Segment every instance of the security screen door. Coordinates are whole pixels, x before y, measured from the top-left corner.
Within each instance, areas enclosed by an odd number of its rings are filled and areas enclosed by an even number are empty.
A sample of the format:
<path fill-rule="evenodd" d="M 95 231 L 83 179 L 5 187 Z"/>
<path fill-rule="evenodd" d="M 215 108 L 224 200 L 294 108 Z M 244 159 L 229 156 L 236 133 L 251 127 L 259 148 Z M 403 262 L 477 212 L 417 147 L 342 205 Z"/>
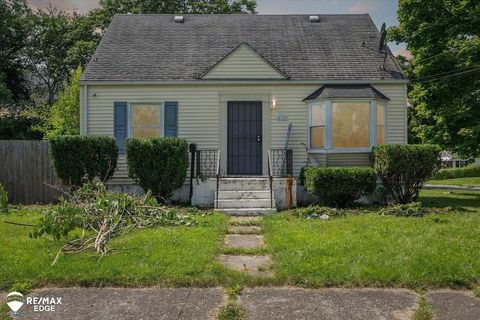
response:
<path fill-rule="evenodd" d="M 262 101 L 229 101 L 227 106 L 228 110 L 228 129 L 227 138 L 228 142 L 227 159 L 227 171 L 228 175 L 262 175 Z"/>

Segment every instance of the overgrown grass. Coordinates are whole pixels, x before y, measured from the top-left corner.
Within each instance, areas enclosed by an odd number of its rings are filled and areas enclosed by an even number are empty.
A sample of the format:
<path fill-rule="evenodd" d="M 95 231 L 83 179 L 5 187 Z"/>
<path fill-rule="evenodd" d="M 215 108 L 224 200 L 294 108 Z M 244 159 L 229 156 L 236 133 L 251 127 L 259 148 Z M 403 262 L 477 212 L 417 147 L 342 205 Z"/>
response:
<path fill-rule="evenodd" d="M 62 255 L 56 265 L 52 267 L 51 264 L 60 247 L 60 243 L 46 238 L 32 239 L 28 236 L 32 228 L 5 224 L 3 220 L 13 221 L 18 223 L 33 224 L 40 218 L 39 208 L 24 207 L 19 210 L 11 210 L 10 214 L 0 216 L 0 261 L 4 261 L 0 270 L 0 289 L 7 290 L 22 283 L 28 283 L 34 286 L 54 284 L 66 286 L 73 285 L 93 285 L 97 286 L 110 285 L 135 286 L 140 285 L 199 286 L 210 286 L 228 282 L 230 274 L 215 260 L 220 251 L 226 227 L 226 217 L 220 213 L 197 218 L 199 223 L 198 227 L 168 227 L 147 229 L 133 232 L 115 239 L 112 243 L 113 248 L 123 247 L 130 250 L 109 254 L 98 261 L 98 256 L 92 252 Z"/>
<path fill-rule="evenodd" d="M 459 186 L 476 187 L 480 187 L 480 177 L 468 177 L 466 178 L 457 178 L 453 179 L 437 180 L 430 180 L 426 183 L 436 185 L 450 185 Z"/>
<path fill-rule="evenodd" d="M 421 297 L 417 308 L 414 313 L 412 317 L 413 320 L 429 320 L 433 319 L 434 312 L 432 306 L 426 302 L 424 297 Z"/>
<path fill-rule="evenodd" d="M 421 201 L 430 206 L 442 207 L 451 206 L 458 208 L 453 213 L 429 215 L 421 218 L 409 217 L 381 216 L 374 210 L 368 213 L 335 218 L 325 221 L 314 219 L 309 220 L 294 216 L 291 211 L 266 217 L 264 224 L 264 231 L 266 243 L 273 257 L 273 268 L 280 282 L 314 287 L 329 286 L 400 286 L 414 288 L 441 287 L 471 287 L 480 280 L 480 258 L 478 230 L 480 230 L 480 193 L 468 192 L 445 192 L 434 190 L 422 191 Z"/>

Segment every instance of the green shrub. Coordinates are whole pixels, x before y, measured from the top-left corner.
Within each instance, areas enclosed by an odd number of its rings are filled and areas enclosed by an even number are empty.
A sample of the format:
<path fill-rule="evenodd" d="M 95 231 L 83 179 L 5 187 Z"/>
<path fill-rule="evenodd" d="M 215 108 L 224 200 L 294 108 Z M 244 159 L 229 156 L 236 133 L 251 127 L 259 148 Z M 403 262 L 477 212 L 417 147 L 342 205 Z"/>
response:
<path fill-rule="evenodd" d="M 0 213 L 7 213 L 8 211 L 8 194 L 7 192 L 2 185 L 1 183 L 0 185 Z"/>
<path fill-rule="evenodd" d="M 424 184 L 440 167 L 441 163 L 440 156 L 441 148 L 436 145 L 429 145 L 385 145 L 377 146 L 374 150 L 374 168 L 388 194 L 392 195 L 394 202 L 403 204 L 414 201 L 418 198 L 418 194 Z"/>
<path fill-rule="evenodd" d="M 310 194 L 316 198 L 321 205 L 340 207 L 345 207 L 352 206 L 356 200 L 363 196 L 368 195 L 374 192 L 376 187 L 376 176 L 374 170 L 370 168 L 334 168 L 312 167 L 305 169 L 305 188 Z"/>
<path fill-rule="evenodd" d="M 439 180 L 452 179 L 460 178 L 475 177 L 480 177 L 480 164 L 471 164 L 465 167 L 459 168 L 440 169 L 433 177 L 433 179 Z"/>
<path fill-rule="evenodd" d="M 118 156 L 118 149 L 114 138 L 103 136 L 58 136 L 50 139 L 50 153 L 55 169 L 57 176 L 66 184 L 72 186 L 80 186 L 84 179 L 91 180 L 96 177 L 105 182 L 111 178 L 116 168 Z"/>
<path fill-rule="evenodd" d="M 164 201 L 171 196 L 173 192 L 181 187 L 186 179 L 188 164 L 188 144 L 185 139 L 170 137 L 163 137 L 161 138 L 133 139 L 127 139 L 125 146 L 126 152 L 129 178 L 131 178 L 146 191 L 150 190 L 159 200 Z"/>

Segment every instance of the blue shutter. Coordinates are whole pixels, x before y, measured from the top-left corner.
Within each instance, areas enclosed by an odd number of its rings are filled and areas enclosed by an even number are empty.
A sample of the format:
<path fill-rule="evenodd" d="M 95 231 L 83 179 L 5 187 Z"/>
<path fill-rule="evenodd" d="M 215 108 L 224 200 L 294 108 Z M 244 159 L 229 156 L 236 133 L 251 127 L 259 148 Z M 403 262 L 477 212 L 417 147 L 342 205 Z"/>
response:
<path fill-rule="evenodd" d="M 119 153 L 123 155 L 125 148 L 125 140 L 127 137 L 127 102 L 114 102 L 114 135 L 119 149 Z"/>
<path fill-rule="evenodd" d="M 164 111 L 165 115 L 164 128 L 165 136 L 170 137 L 177 137 L 178 131 L 178 102 L 165 102 Z"/>

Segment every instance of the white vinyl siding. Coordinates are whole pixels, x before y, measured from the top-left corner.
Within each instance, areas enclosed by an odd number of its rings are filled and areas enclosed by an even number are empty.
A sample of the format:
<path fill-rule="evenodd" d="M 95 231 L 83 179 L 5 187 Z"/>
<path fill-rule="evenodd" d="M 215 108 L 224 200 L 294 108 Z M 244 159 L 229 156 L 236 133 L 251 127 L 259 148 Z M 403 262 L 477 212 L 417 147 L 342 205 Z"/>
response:
<path fill-rule="evenodd" d="M 221 95 L 265 95 L 277 101 L 274 111 L 268 106 L 268 116 L 264 121 L 264 126 L 268 126 L 270 132 L 268 138 L 270 148 L 283 148 L 289 122 L 293 124 L 288 148 L 293 149 L 294 165 L 294 175 L 298 176 L 301 167 L 307 164 L 307 154 L 306 149 L 308 141 L 307 137 L 308 131 L 307 104 L 302 100 L 318 88 L 319 84 L 296 84 L 234 85 L 202 84 L 194 85 L 88 85 L 88 134 L 113 136 L 113 101 L 122 101 L 151 104 L 161 101 L 178 101 L 178 136 L 187 139 L 189 143 L 197 143 L 199 149 L 220 149 L 220 121 Z M 386 143 L 406 143 L 406 97 L 404 84 L 383 84 L 373 86 L 378 90 L 391 99 L 386 105 Z M 312 165 L 336 166 L 342 165 L 351 166 L 364 165 L 368 164 L 369 153 L 340 153 L 338 154 L 311 154 L 309 158 Z M 128 183 L 125 159 L 122 155 L 118 162 L 118 169 L 114 177 L 115 183 Z M 283 121 L 278 120 L 278 114 L 286 116 L 289 120 Z"/>

